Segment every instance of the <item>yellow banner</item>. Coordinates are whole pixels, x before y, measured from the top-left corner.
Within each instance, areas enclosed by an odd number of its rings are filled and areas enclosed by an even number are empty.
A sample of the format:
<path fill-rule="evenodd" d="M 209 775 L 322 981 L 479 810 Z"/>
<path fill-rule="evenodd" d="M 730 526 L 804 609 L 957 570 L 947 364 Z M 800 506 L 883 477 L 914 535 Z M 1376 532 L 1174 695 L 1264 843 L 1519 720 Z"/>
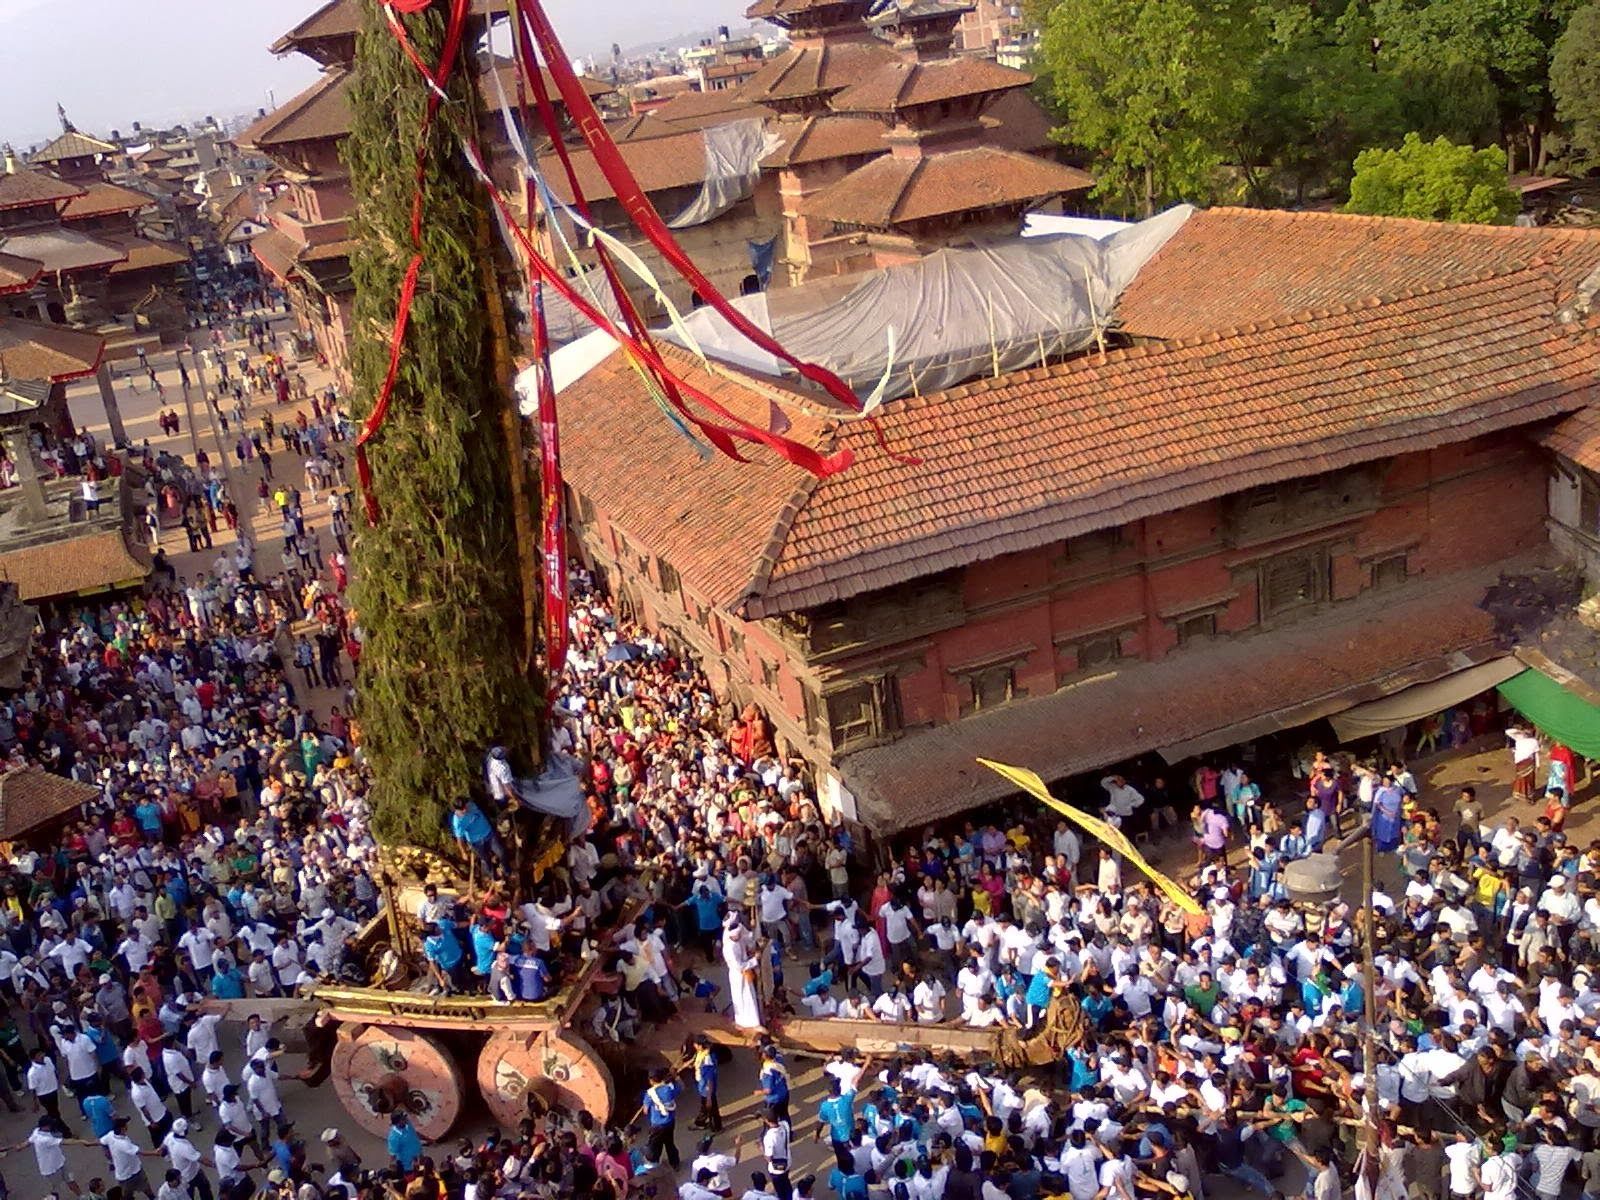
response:
<path fill-rule="evenodd" d="M 1096 837 L 1109 848 L 1120 855 L 1146 876 L 1177 906 L 1192 915 L 1203 915 L 1205 910 L 1183 887 L 1150 865 L 1120 830 L 1100 819 L 1084 813 L 1052 796 L 1041 777 L 1031 770 L 1011 766 L 979 757 L 977 761 Z"/>

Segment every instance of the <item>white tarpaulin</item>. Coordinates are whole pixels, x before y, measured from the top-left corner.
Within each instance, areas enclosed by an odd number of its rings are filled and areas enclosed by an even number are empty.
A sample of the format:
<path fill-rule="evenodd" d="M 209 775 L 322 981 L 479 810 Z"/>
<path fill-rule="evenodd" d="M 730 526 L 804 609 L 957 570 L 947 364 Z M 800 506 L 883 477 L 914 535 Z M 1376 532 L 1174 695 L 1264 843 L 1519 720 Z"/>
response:
<path fill-rule="evenodd" d="M 1414 685 L 1387 697 L 1358 705 L 1328 717 L 1342 746 L 1365 736 L 1373 736 L 1436 714 L 1494 688 L 1525 669 L 1525 664 L 1508 655 L 1451 673 L 1440 679 Z"/>
<path fill-rule="evenodd" d="M 799 358 L 829 367 L 861 394 L 879 383 L 894 344 L 893 370 L 885 397 L 935 392 L 982 375 L 1016 370 L 1088 347 L 1111 323 L 1116 301 L 1138 272 L 1195 211 L 1185 204 L 1101 239 L 1075 234 L 1019 239 L 960 250 L 941 250 L 917 262 L 871 273 L 844 296 L 820 295 L 808 306 L 804 287 L 790 292 L 760 293 L 733 301 L 745 315 Z M 709 307 L 687 316 L 687 326 L 709 357 L 775 377 L 789 368 L 755 347 Z M 669 329 L 660 335 L 683 344 Z"/>
<path fill-rule="evenodd" d="M 761 160 L 781 144 L 781 138 L 768 133 L 761 119 L 745 119 L 703 129 L 706 164 L 701 193 L 683 212 L 668 222 L 669 228 L 680 229 L 707 223 L 750 196 L 759 177 Z"/>

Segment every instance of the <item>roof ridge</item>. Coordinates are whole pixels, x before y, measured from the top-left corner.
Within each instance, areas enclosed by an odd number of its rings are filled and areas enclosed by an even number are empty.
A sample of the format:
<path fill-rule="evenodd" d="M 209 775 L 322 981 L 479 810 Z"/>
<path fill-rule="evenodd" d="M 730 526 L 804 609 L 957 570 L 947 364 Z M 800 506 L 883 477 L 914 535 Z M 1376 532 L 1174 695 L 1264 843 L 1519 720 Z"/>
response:
<path fill-rule="evenodd" d="M 1275 220 L 1315 222 L 1330 218 L 1343 222 L 1393 226 L 1402 224 L 1436 231 L 1447 226 L 1451 231 L 1492 238 L 1524 237 L 1530 233 L 1550 238 L 1579 235 L 1585 238 L 1600 237 L 1600 228 L 1567 225 L 1519 226 L 1512 224 L 1488 224 L 1473 222 L 1443 222 L 1422 218 L 1360 214 L 1337 211 L 1254 208 L 1243 205 L 1218 205 L 1199 209 L 1199 215 L 1213 214 L 1246 215 L 1252 218 L 1270 218 Z"/>
<path fill-rule="evenodd" d="M 740 609 L 750 599 L 761 595 L 770 583 L 773 572 L 792 531 L 795 521 L 815 494 L 822 481 L 820 477 L 805 472 L 778 511 L 769 538 L 757 556 L 746 582 L 740 589 L 738 602 Z M 820 442 L 832 442 L 831 430 L 829 435 Z"/>
<path fill-rule="evenodd" d="M 1523 263 L 1488 269 L 1448 283 L 1400 290 L 1301 310 L 1295 312 L 1176 338 L 1155 340 L 1094 355 L 1078 357 L 1044 367 L 1040 379 L 1060 377 L 1089 363 L 1090 368 L 1123 360 L 1158 356 L 1253 336 L 1258 336 L 1332 317 L 1351 315 L 1359 310 L 1383 307 L 1481 285 L 1494 279 L 1523 275 L 1552 281 L 1557 276 L 1554 267 L 1546 263 Z M 908 399 L 955 398 L 1020 380 L 1021 372 L 1008 372 L 998 377 L 979 378 L 927 396 Z"/>

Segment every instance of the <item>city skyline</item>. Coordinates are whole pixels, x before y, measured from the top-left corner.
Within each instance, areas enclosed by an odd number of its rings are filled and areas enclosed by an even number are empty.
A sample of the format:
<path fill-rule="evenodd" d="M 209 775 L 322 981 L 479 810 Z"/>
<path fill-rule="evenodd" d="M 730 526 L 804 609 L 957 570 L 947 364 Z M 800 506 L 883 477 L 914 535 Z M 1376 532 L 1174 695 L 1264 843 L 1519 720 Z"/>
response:
<path fill-rule="evenodd" d="M 232 0 L 224 7 L 211 0 L 143 0 L 137 5 L 121 0 L 0 0 L 0 45 L 26 48 L 26 53 L 7 56 L 0 78 L 0 139 L 24 150 L 59 133 L 56 107 L 59 102 L 77 127 L 102 136 L 116 129 L 126 135 L 135 120 L 150 128 L 212 116 L 222 121 L 284 102 L 316 79 L 317 65 L 299 54 L 277 58 L 268 51 L 269 44 L 317 8 L 318 0 Z M 604 7 L 605 19 L 596 21 L 596 9 L 580 0 L 547 0 L 547 10 L 570 53 L 583 56 L 605 53 L 613 42 L 628 46 L 742 20 L 745 0 L 623 0 Z"/>

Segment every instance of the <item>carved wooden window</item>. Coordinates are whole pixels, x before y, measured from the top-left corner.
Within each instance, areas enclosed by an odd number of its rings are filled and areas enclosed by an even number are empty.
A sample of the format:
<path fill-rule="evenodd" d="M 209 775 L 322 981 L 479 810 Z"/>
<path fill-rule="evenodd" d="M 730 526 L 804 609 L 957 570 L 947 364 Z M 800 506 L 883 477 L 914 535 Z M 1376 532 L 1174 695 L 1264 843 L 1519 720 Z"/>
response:
<path fill-rule="evenodd" d="M 861 682 L 828 693 L 824 696 L 832 744 L 836 750 L 860 742 L 878 740 L 897 730 L 899 725 L 898 684 L 893 675 Z"/>
<path fill-rule="evenodd" d="M 1217 633 L 1216 616 L 1215 612 L 1206 612 L 1182 618 L 1176 622 L 1176 631 L 1179 646 L 1210 639 Z"/>
<path fill-rule="evenodd" d="M 1077 666 L 1079 670 L 1098 669 L 1114 663 L 1121 655 L 1120 634 L 1109 634 L 1080 643 L 1076 651 Z"/>
<path fill-rule="evenodd" d="M 664 594 L 669 596 L 677 594 L 681 587 L 681 583 L 678 573 L 664 558 L 658 557 L 656 561 L 661 589 Z"/>
<path fill-rule="evenodd" d="M 1002 706 L 1012 700 L 1017 694 L 1014 668 L 1008 664 L 984 669 L 968 677 L 971 691 L 970 711 L 982 711 Z"/>
<path fill-rule="evenodd" d="M 802 687 L 802 696 L 805 724 L 808 732 L 815 734 L 820 731 L 822 720 L 822 702 L 814 687 L 805 683 Z"/>
<path fill-rule="evenodd" d="M 1372 563 L 1372 586 L 1374 590 L 1385 590 L 1400 586 L 1405 582 L 1408 576 L 1407 560 L 1405 555 L 1397 555 Z"/>
<path fill-rule="evenodd" d="M 1326 549 L 1309 549 L 1286 554 L 1268 560 L 1260 567 L 1259 604 L 1261 619 L 1265 620 L 1319 603 L 1327 598 L 1330 570 L 1330 560 Z"/>

